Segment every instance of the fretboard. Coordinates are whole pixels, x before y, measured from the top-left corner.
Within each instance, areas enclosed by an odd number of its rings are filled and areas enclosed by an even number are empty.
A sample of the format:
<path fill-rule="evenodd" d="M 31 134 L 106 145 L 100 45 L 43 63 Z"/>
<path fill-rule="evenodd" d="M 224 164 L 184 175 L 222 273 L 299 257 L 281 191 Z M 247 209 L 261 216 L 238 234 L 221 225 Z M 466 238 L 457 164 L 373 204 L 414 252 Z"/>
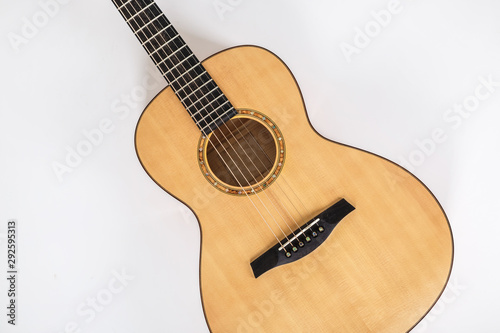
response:
<path fill-rule="evenodd" d="M 206 135 L 220 126 L 234 116 L 237 112 L 203 66 L 153 0 L 113 0 L 115 5 L 172 89 L 202 133 Z"/>

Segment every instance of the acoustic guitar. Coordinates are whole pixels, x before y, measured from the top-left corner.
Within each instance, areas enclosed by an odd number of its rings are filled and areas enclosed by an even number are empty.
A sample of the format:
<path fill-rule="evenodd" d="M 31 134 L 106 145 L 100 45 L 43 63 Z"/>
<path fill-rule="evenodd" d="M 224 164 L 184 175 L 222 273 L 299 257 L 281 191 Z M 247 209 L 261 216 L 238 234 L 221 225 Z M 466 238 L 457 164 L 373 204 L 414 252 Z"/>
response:
<path fill-rule="evenodd" d="M 271 51 L 255 46 L 239 46 L 218 53 L 200 62 L 153 0 L 112 0 L 169 85 L 150 102 L 142 114 L 136 128 L 135 143 L 138 157 L 147 174 L 163 189 L 189 207 L 197 217 L 202 237 L 200 256 L 200 290 L 206 322 L 211 332 L 249 333 L 254 332 L 408 332 L 421 320 L 437 300 L 448 280 L 453 258 L 452 234 L 445 212 L 427 187 L 408 171 L 388 160 L 366 151 L 330 141 L 317 133 L 310 124 L 299 87 L 288 67 Z"/>

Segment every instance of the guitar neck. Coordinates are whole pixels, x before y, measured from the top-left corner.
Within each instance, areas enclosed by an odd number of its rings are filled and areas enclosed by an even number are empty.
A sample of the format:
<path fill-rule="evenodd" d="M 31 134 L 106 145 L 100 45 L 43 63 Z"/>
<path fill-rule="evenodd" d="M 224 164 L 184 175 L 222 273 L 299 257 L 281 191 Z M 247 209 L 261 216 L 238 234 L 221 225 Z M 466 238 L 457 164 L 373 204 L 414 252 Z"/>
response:
<path fill-rule="evenodd" d="M 237 112 L 194 54 L 154 1 L 150 0 L 113 0 L 115 5 L 159 70 L 195 123 L 203 134 L 207 135 L 233 117 Z"/>

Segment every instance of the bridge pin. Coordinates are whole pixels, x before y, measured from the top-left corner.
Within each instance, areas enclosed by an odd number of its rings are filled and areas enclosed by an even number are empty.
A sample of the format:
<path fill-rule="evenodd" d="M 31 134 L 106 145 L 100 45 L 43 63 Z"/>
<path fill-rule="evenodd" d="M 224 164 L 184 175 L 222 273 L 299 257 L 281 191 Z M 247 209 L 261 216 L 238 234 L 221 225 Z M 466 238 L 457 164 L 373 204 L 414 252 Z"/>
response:
<path fill-rule="evenodd" d="M 308 242 L 312 241 L 311 240 L 311 239 L 308 235 L 306 238 L 307 243 Z"/>
<path fill-rule="evenodd" d="M 287 255 L 285 256 L 289 258 L 293 255 L 289 252 L 284 253 Z"/>
<path fill-rule="evenodd" d="M 297 252 L 298 250 L 298 248 L 294 246 L 293 249 L 292 247 L 293 252 Z"/>
<path fill-rule="evenodd" d="M 317 237 L 318 235 L 318 233 L 314 231 L 313 230 L 312 235 L 313 237 Z"/>
<path fill-rule="evenodd" d="M 324 232 L 324 228 L 321 226 L 318 228 L 319 232 Z"/>
<path fill-rule="evenodd" d="M 299 242 L 299 247 L 304 247 L 304 243 L 303 242 Z"/>

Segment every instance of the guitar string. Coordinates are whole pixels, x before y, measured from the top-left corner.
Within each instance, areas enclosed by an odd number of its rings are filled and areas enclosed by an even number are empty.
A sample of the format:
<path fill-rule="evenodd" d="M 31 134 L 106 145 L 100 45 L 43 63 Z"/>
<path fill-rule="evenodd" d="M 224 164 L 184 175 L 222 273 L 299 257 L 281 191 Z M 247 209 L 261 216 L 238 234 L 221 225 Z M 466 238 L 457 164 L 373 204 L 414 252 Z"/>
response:
<path fill-rule="evenodd" d="M 269 224 L 255 204 L 248 194 L 247 194 L 245 190 L 245 194 L 248 198 L 263 220 L 273 235 L 282 248 L 283 245 Z M 131 2 L 127 1 L 120 6 L 119 7 L 115 0 L 112 0 L 115 5 L 120 13 L 124 16 L 125 20 L 133 32 L 134 30 L 129 21 L 121 10 L 124 6 L 128 13 L 132 18 L 132 13 L 128 10 L 125 5 Z M 214 148 L 221 159 L 226 166 L 230 171 L 235 179 L 237 179 L 236 177 L 225 161 L 222 157 L 218 150 L 214 147 Z M 165 73 L 163 71 L 158 65 L 155 59 L 151 57 L 151 58 L 164 77 L 165 77 Z M 149 28 L 141 18 L 142 24 L 143 22 L 143 27 L 147 27 L 148 30 L 151 34 L 151 30 Z M 285 237 L 288 242 L 289 240 L 288 238 L 279 225 L 278 226 Z M 147 42 L 143 42 L 136 34 L 141 43 L 145 44 Z M 238 180 L 239 187 L 244 188 L 239 181 Z M 182 103 L 186 109 L 188 107 L 183 103 Z M 177 60 L 179 60 L 177 57 L 176 55 Z M 148 16 L 146 12 L 146 16 Z M 134 14 L 135 15 L 138 13 Z M 213 142 L 212 145 L 213 147 Z"/>
<path fill-rule="evenodd" d="M 288 239 L 287 235 L 283 231 L 281 227 L 262 200 L 260 198 L 257 192 L 250 182 L 245 176 L 238 165 L 234 160 L 230 153 L 228 152 L 220 140 L 214 132 L 211 136 L 214 136 L 222 147 L 242 176 L 248 184 L 248 185 L 256 195 L 261 203 L 283 233 L 286 238 Z M 222 130 L 221 133 L 226 141 L 239 159 L 248 172 L 253 178 L 254 182 L 259 183 L 255 177 L 249 169 L 245 162 L 243 160 L 241 156 L 228 139 Z M 270 203 L 286 225 L 292 234 L 295 236 L 295 232 L 289 225 L 275 204 L 270 198 L 267 192 L 264 193 Z M 234 139 L 238 144 L 249 160 L 253 163 L 254 167 L 257 167 L 250 158 L 237 139 L 229 128 L 226 122 L 223 124 Z M 213 143 L 208 139 L 211 144 L 225 164 L 227 169 L 231 171 L 229 167 Z M 209 124 L 215 121 L 217 118 L 213 119 L 211 111 L 208 115 L 211 121 L 210 120 Z M 185 71 L 187 75 L 191 76 L 190 71 Z M 232 174 L 236 181 L 237 180 L 233 172 Z M 292 218 L 297 226 L 298 225 L 293 217 Z M 144 15 L 148 16 L 147 10 Z M 240 187 L 244 188 L 239 181 Z M 167 41 L 166 46 L 170 48 Z M 182 63 L 179 67 L 183 67 Z M 286 206 L 283 206 L 287 211 Z M 210 93 L 206 95 L 213 95 Z M 185 106 L 187 110 L 187 106 L 185 105 Z M 177 57 L 176 55 L 177 60 L 179 60 Z"/>
<path fill-rule="evenodd" d="M 283 247 L 283 245 L 265 218 L 262 213 L 255 204 L 248 194 L 244 191 L 246 195 L 265 223 L 281 247 Z M 134 30 L 133 26 L 129 23 L 129 19 L 123 14 L 125 14 L 120 8 L 125 7 L 129 16 L 132 17 L 132 15 L 128 9 L 125 5 L 131 2 L 129 1 L 121 4 L 121 6 L 118 6 L 115 0 L 112 0 L 115 5 L 118 9 L 120 13 L 124 16 L 125 20 L 133 32 Z M 275 223 L 285 237 L 286 240 L 289 241 L 288 236 L 284 232 L 281 227 L 274 218 L 260 198 L 258 199 L 266 209 L 268 213 L 273 219 Z M 235 179 L 237 179 L 233 171 L 229 167 L 226 162 L 221 155 L 212 142 L 212 145 L 223 162 L 230 171 Z M 155 59 L 152 56 L 151 58 L 164 77 L 167 75 L 163 71 L 158 65 Z M 151 30 L 149 28 L 149 24 L 145 24 L 145 23 L 140 16 L 143 26 L 142 28 L 146 27 L 148 31 L 152 34 Z M 136 35 L 141 42 L 145 44 L 138 35 Z M 187 110 L 187 106 L 181 101 L 181 102 Z M 243 189 L 243 186 L 238 182 L 240 187 Z M 150 55 L 150 51 L 146 49 Z M 180 60 L 175 56 L 178 61 Z M 186 73 L 190 74 L 187 70 Z M 164 14 L 160 14 L 161 17 Z M 225 152 L 230 156 L 229 153 Z M 237 165 L 234 161 L 232 162 Z M 148 16 L 146 12 L 144 13 Z M 133 14 L 136 15 L 137 13 Z"/>
<path fill-rule="evenodd" d="M 226 153 L 231 159 L 234 164 L 238 169 L 239 172 L 240 170 L 240 173 L 250 186 L 252 190 L 252 192 L 255 192 L 255 190 L 248 180 L 246 178 L 241 170 L 237 165 L 231 155 L 227 151 L 224 146 L 223 147 L 226 152 Z M 135 13 L 133 14 L 135 15 L 131 15 L 130 11 L 127 8 L 127 12 L 132 16 L 127 20 L 127 23 L 134 17 L 139 13 L 143 11 L 146 16 L 150 19 L 151 19 L 148 14 L 145 10 L 146 9 L 154 3 L 152 2 L 139 12 Z M 289 240 L 287 236 L 283 231 L 280 226 L 272 215 L 269 211 L 269 210 L 262 201 L 259 196 L 259 200 L 264 207 L 268 213 L 273 219 L 284 235 L 287 240 Z M 266 192 L 266 195 L 277 212 L 288 227 L 294 236 L 295 236 L 294 232 L 293 231 L 289 226 L 288 224 L 274 204 L 270 199 Z M 230 170 L 229 166 L 227 164 L 224 160 L 220 153 L 217 150 L 212 142 L 211 143 L 211 144 L 216 150 L 217 153 L 223 161 L 227 168 Z M 141 38 L 138 39 L 143 43 L 141 43 L 142 45 L 146 44 L 149 40 L 156 38 L 156 36 L 160 33 L 157 33 L 147 40 L 148 41 L 142 42 Z M 151 34 L 151 31 L 148 26 L 144 24 L 145 22 L 141 19 L 143 18 L 139 16 L 144 26 L 147 27 L 148 30 Z M 236 154 L 240 159 L 243 163 L 243 161 L 237 152 L 231 144 L 231 148 L 236 152 Z M 185 72 L 191 77 L 191 73 L 188 71 Z M 211 115 L 211 113 L 209 113 L 209 115 L 212 121 L 214 120 Z M 213 136 L 221 143 L 217 136 L 215 135 Z M 236 179 L 236 178 L 233 172 L 230 173 L 232 173 L 234 178 Z M 165 41 L 167 46 L 169 47 L 168 42 Z M 243 187 L 240 182 L 239 184 L 241 188 L 242 187 L 243 189 Z M 224 134 L 225 139 L 229 142 L 225 136 Z M 200 75 L 200 76 L 204 74 L 205 73 L 201 74 Z M 177 60 L 179 60 L 177 57 L 176 55 Z M 153 58 L 154 62 L 157 62 L 154 60 Z M 162 74 L 164 74 L 162 70 Z M 247 171 L 249 171 L 247 167 Z M 254 181 L 256 181 L 255 179 L 254 177 Z M 195 89 L 193 92 L 196 91 Z M 246 191 L 245 194 L 247 195 Z M 162 14 L 158 15 L 161 16 L 161 15 Z M 122 7 L 124 6 L 123 4 Z M 187 109 L 186 105 L 185 106 Z M 246 166 L 244 163 L 243 164 Z"/>
<path fill-rule="evenodd" d="M 307 211 L 307 208 L 306 208 L 304 203 L 293 189 L 284 176 L 283 174 L 280 178 L 282 178 L 285 184 L 289 187 L 291 191 L 290 192 L 294 194 L 298 202 L 301 204 L 304 211 Z M 253 135 L 250 132 L 250 137 L 256 142 L 258 147 L 264 154 L 268 160 L 268 161 L 272 162 L 272 161 L 261 145 L 257 142 Z M 304 216 L 300 213 L 300 211 L 295 205 L 291 199 L 287 199 L 290 201 L 297 212 L 301 217 L 302 220 L 304 220 Z M 249 131 L 246 127 L 246 125 L 239 119 L 242 123 L 244 128 L 248 131 Z M 287 191 L 283 190 L 281 191 L 288 197 Z M 259 158 L 257 154 L 256 155 L 260 162 L 264 165 L 263 161 Z M 278 182 L 277 184 L 281 187 L 281 186 Z"/>
<path fill-rule="evenodd" d="M 246 126 L 246 125 L 241 118 L 237 118 L 242 126 L 247 132 L 253 140 L 258 148 L 259 148 L 269 162 L 273 163 L 272 159 L 271 159 L 267 153 L 263 148 L 258 142 L 254 136 Z M 303 221 L 305 220 L 304 217 L 294 203 L 289 197 L 287 193 L 281 186 L 279 182 L 276 182 L 276 184 L 284 195 L 286 196 L 288 200 L 292 205 L 295 210 L 300 216 Z M 253 148 L 253 147 L 248 141 L 245 136 L 243 136 L 238 127 L 236 127 L 238 131 L 257 158 L 263 167 L 265 167 L 264 163 L 257 153 Z M 293 190 L 284 176 L 285 175 L 280 175 L 282 179 L 292 191 L 291 192 L 295 194 L 299 202 L 301 203 L 305 210 L 307 210 L 301 200 L 296 194 Z M 303 228 L 298 224 L 286 207 L 285 206 L 286 211 L 293 220 L 298 227 L 301 232 Z M 259 170 L 261 177 L 264 177 L 262 173 L 261 174 Z"/>
<path fill-rule="evenodd" d="M 288 240 L 287 235 L 283 231 L 281 227 L 262 200 L 260 198 L 254 188 L 238 166 L 238 165 L 234 160 L 229 152 L 225 148 L 220 140 L 214 132 L 211 136 L 214 136 L 217 140 L 238 170 L 248 184 L 249 186 L 256 195 L 263 206 L 287 239 Z M 237 151 L 232 145 L 223 132 L 221 132 L 225 140 L 227 141 L 237 157 L 239 158 L 243 165 L 247 170 L 249 174 L 253 176 L 253 181 L 257 182 L 256 178 L 252 174 L 245 163 L 240 155 Z M 266 192 L 263 192 L 271 204 L 288 228 L 295 237 L 294 230 L 290 227 L 286 220 L 276 206 L 272 200 L 271 200 Z M 226 123 L 223 124 L 229 132 L 240 146 L 245 153 L 246 154 L 245 150 L 241 146 L 238 140 L 230 130 Z M 217 153 L 223 161 L 227 168 L 230 170 L 230 168 L 224 160 L 220 153 L 216 150 Z M 218 118 L 213 119 L 211 111 L 208 115 L 211 120 L 210 123 L 214 121 Z M 173 51 L 168 44 L 168 42 L 161 36 L 166 43 L 165 45 L 169 48 L 171 52 Z M 187 75 L 191 76 L 190 71 L 185 71 Z M 149 16 L 147 12 L 148 11 L 144 11 L 145 16 Z M 216 149 L 212 141 L 211 144 L 215 150 Z M 181 63 L 179 67 L 184 67 Z M 244 187 L 239 183 L 240 187 Z M 183 103 L 186 108 L 187 110 L 187 106 Z M 176 55 L 178 61 L 180 60 Z M 235 175 L 232 176 L 236 179 Z M 151 31 L 148 26 L 148 30 Z M 150 39 L 155 39 L 156 37 L 152 38 Z M 213 96 L 212 93 L 209 94 Z M 250 157 L 247 155 L 248 159 Z M 145 23 L 142 19 L 141 20 Z"/>
<path fill-rule="evenodd" d="M 232 145 L 225 135 L 224 132 L 220 131 L 224 138 L 229 144 L 236 154 L 249 173 L 253 177 L 254 182 L 258 183 L 258 182 L 240 155 Z M 281 218 L 285 223 L 293 235 L 295 237 L 295 232 L 288 224 L 283 216 L 269 196 L 267 192 L 263 191 L 268 200 Z M 241 145 L 237 139 L 232 133 L 226 123 L 224 123 L 225 128 L 226 127 L 245 154 L 255 167 L 255 165 Z M 258 196 L 258 194 L 250 183 L 246 178 L 241 171 L 240 172 L 247 182 L 252 189 L 252 192 Z M 229 153 L 227 154 L 231 159 L 239 171 L 239 169 L 237 165 L 234 161 Z M 215 136 L 221 145 L 224 147 L 219 140 L 214 131 L 212 136 Z M 210 138 L 207 138 L 209 141 L 210 143 Z M 286 208 L 283 204 L 282 207 Z"/>
<path fill-rule="evenodd" d="M 227 155 L 229 156 L 233 163 L 237 168 L 240 173 L 247 182 L 252 190 L 252 192 L 256 193 L 254 188 L 246 178 L 241 170 L 235 162 L 231 155 L 225 148 L 221 143 L 219 139 L 215 133 L 213 133 L 213 135 L 219 142 L 222 146 L 226 152 Z M 239 184 L 239 186 L 243 188 L 243 187 L 239 181 L 234 174 L 234 173 L 228 165 L 222 156 L 213 143 L 209 140 L 211 144 L 223 162 L 231 173 L 234 178 Z M 248 197 L 267 225 L 268 227 L 273 233 L 275 237 L 281 245 L 280 241 L 274 233 L 272 229 L 269 225 L 256 206 L 245 191 L 245 195 Z M 269 211 L 269 210 L 258 196 L 257 194 L 258 199 L 265 208 L 268 213 L 273 219 L 278 227 L 279 227 L 281 231 L 285 236 L 286 239 L 288 240 L 287 236 L 283 231 L 280 226 Z M 156 33 L 155 35 L 144 42 L 139 38 L 144 46 L 149 40 L 155 39 L 159 34 L 165 42 L 166 44 L 163 45 L 159 48 L 163 48 L 166 45 L 170 48 L 167 41 L 165 41 L 162 34 L 160 33 Z M 265 193 L 268 199 L 271 203 L 280 216 L 293 234 L 295 235 L 293 231 L 288 224 L 274 204 L 267 194 L 268 193 Z M 229 128 L 225 122 L 224 124 L 225 126 L 232 135 L 235 140 L 240 146 L 247 156 L 252 162 L 256 168 L 258 171 L 258 169 L 246 152 L 241 146 L 241 145 L 234 135 L 229 129 Z M 236 150 L 231 144 L 227 138 L 222 131 L 221 132 L 228 143 L 244 165 L 246 166 L 241 157 Z M 139 16 L 144 26 L 142 27 L 147 27 L 148 30 L 151 34 L 151 30 L 149 28 L 142 19 L 143 18 Z M 298 226 L 297 222 L 295 220 L 286 207 L 285 205 L 284 207 L 297 225 Z M 150 19 L 151 19 L 148 14 L 146 10 L 145 11 L 146 7 L 140 11 L 144 11 L 144 14 Z M 140 12 L 136 13 L 135 12 L 133 17 L 127 8 L 127 12 L 132 16 L 128 20 L 132 20 L 130 19 L 135 16 Z M 214 121 L 213 116 L 212 118 L 212 113 L 207 114 L 209 115 L 212 121 Z M 295 206 L 288 196 L 287 197 L 290 202 L 295 208 L 297 210 Z M 191 75 L 190 71 L 185 71 L 189 76 L 191 76 Z M 164 76 L 166 75 L 164 74 L 162 69 L 158 67 Z M 251 175 L 251 173 L 247 166 L 247 170 Z M 121 7 L 126 6 L 124 5 L 128 3 L 124 3 Z M 156 61 L 153 57 L 153 60 L 156 64 Z M 179 59 L 176 55 L 177 60 L 179 61 Z M 186 108 L 187 110 L 187 106 L 183 103 Z M 283 193 L 287 194 L 281 189 Z M 131 24 L 128 25 L 132 28 Z M 180 88 L 183 90 L 185 87 Z M 255 177 L 254 176 L 254 181 L 256 181 Z M 180 62 L 177 64 L 179 65 L 181 63 Z M 127 19 L 126 18 L 127 23 L 129 23 L 127 20 Z M 299 215 L 303 216 L 301 215 L 299 211 Z M 149 7 L 151 4 L 147 6 Z M 192 91 L 196 91 L 196 89 Z M 209 94 L 213 96 L 211 93 Z M 162 14 L 158 15 L 161 16 Z M 201 74 L 202 75 L 206 73 Z M 181 65 L 183 68 L 182 64 Z M 217 89 L 212 89 L 215 90 Z M 262 172 L 261 175 L 262 177 Z M 300 225 L 299 228 L 300 230 Z"/>
<path fill-rule="evenodd" d="M 269 162 L 274 163 L 268 156 L 261 145 L 257 141 L 253 136 L 253 135 L 247 127 L 245 123 L 240 119 L 242 118 L 237 118 L 241 124 L 245 128 L 247 132 L 254 140 L 254 141 L 261 150 L 268 158 Z M 262 160 L 260 158 L 257 153 L 250 144 L 246 138 L 241 132 L 237 125 L 235 128 L 247 144 L 250 149 L 261 163 L 264 168 L 266 167 Z M 252 164 L 259 173 L 262 178 L 265 178 L 260 170 L 255 163 L 246 152 L 239 143 L 241 149 L 245 152 L 245 154 L 251 162 Z M 300 231 L 302 231 L 301 227 L 285 205 L 283 207 L 289 216 L 293 221 Z M 294 208 L 295 207 L 294 203 L 291 201 L 286 193 L 281 187 L 278 181 L 276 184 L 280 190 L 287 198 Z M 301 215 L 299 211 L 299 216 L 300 214 L 302 218 L 302 213 Z M 305 239 L 306 235 L 303 234 Z"/>

